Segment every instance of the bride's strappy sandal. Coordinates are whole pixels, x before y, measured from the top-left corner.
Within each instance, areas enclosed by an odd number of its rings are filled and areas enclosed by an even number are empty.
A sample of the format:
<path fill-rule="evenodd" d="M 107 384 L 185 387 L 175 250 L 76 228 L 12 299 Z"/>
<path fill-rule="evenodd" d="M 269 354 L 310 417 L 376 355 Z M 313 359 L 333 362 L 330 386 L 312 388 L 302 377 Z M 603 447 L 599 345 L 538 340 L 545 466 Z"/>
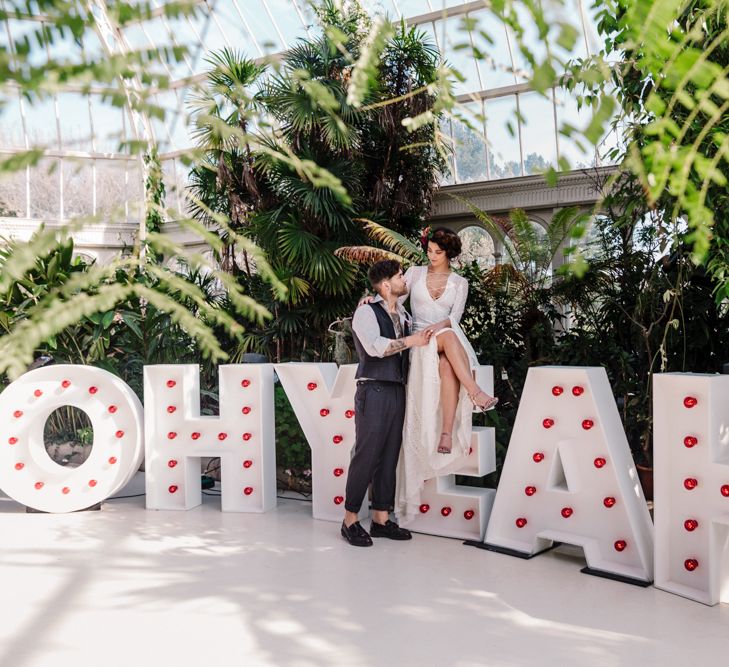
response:
<path fill-rule="evenodd" d="M 495 397 L 492 397 L 487 400 L 485 404 L 479 405 L 476 401 L 477 397 L 482 394 L 485 396 L 489 396 L 482 390 L 480 390 L 474 394 L 468 394 L 469 398 L 477 409 L 484 413 L 491 410 L 495 408 L 499 401 L 499 399 Z"/>
<path fill-rule="evenodd" d="M 437 452 L 443 454 L 450 454 L 452 449 L 452 443 L 450 447 L 446 448 L 441 444 L 444 438 L 444 436 L 452 440 L 451 434 L 443 432 L 441 435 L 441 440 L 437 448 Z"/>

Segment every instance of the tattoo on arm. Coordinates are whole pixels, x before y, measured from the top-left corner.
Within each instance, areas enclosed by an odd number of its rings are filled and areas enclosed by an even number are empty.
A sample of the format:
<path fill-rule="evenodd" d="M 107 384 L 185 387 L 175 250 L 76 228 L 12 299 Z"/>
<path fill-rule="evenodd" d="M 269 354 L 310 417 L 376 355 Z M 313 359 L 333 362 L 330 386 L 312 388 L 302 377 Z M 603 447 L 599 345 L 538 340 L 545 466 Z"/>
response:
<path fill-rule="evenodd" d="M 385 351 L 383 355 L 385 357 L 393 355 L 398 353 L 407 348 L 407 345 L 404 339 L 394 339 L 388 346 Z"/>

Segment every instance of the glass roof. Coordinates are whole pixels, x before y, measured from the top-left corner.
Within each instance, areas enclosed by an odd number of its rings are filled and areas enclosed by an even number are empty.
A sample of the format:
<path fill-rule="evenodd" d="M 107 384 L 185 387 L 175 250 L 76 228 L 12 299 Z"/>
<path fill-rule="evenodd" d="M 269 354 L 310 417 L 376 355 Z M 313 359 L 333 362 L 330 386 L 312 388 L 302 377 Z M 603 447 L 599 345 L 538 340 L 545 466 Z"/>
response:
<path fill-rule="evenodd" d="M 558 132 L 562 122 L 584 127 L 588 119 L 572 95 L 556 87 L 547 98 L 528 89 L 527 64 L 516 47 L 513 31 L 480 1 L 450 0 L 363 0 L 364 8 L 418 26 L 431 35 L 450 65 L 463 76 L 454 89 L 461 107 L 441 127 L 455 145 L 448 184 L 533 175 L 564 156 L 576 167 L 595 164 L 596 154 L 584 152 L 572 141 Z M 170 87 L 144 83 L 152 93 L 151 103 L 167 110 L 164 121 L 151 116 L 142 123 L 158 146 L 163 163 L 170 204 L 176 203 L 186 181 L 187 167 L 181 163 L 180 153 L 192 145 L 186 105 L 191 89 L 204 78 L 206 53 L 227 46 L 259 59 L 285 50 L 299 38 L 317 32 L 308 0 L 196 0 L 192 15 L 167 16 L 160 0 L 153 0 L 150 17 L 120 25 L 103 0 L 91 0 L 88 4 L 97 24 L 78 41 L 70 37 L 31 50 L 30 64 L 40 66 L 50 58 L 79 62 L 131 51 L 186 47 L 180 60 L 159 58 L 144 69 L 167 80 Z M 124 143 L 139 137 L 139 125 L 123 102 L 128 78 L 110 89 L 108 84 L 83 92 L 80 86 L 63 88 L 46 99 L 29 103 L 10 84 L 3 87 L 0 132 L 0 152 L 7 153 L 42 145 L 47 155 L 42 164 L 0 182 L 0 205 L 18 217 L 65 219 L 75 215 L 98 215 L 112 200 L 134 220 L 141 186 L 140 159 Z M 578 17 L 582 32 L 572 56 L 581 58 L 599 50 L 599 40 L 584 0 L 565 0 L 565 10 Z M 0 32 L 0 46 L 14 55 L 26 36 L 44 22 L 41 13 L 29 19 L 6 18 Z M 547 48 L 523 11 L 526 40 L 537 55 Z M 488 60 L 474 59 L 474 50 L 490 54 Z M 110 94 L 117 96 L 116 107 L 108 102 Z"/>

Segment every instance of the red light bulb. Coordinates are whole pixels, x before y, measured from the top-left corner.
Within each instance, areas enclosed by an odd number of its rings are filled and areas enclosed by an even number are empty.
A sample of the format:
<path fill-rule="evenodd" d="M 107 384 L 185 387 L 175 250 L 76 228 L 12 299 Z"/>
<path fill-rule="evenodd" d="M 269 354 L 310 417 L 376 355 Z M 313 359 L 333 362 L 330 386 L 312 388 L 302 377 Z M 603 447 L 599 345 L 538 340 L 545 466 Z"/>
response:
<path fill-rule="evenodd" d="M 193 432 L 191 435 L 192 440 L 198 440 L 201 436 L 202 435 L 198 432 Z"/>
<path fill-rule="evenodd" d="M 108 412 L 112 414 L 116 413 L 118 409 L 117 406 L 113 405 L 112 405 L 108 407 Z"/>
<path fill-rule="evenodd" d="M 8 444 L 13 445 L 17 444 L 18 440 L 16 437 L 10 437 L 8 440 Z"/>
<path fill-rule="evenodd" d="M 451 508 L 446 506 L 441 509 L 441 512 L 442 516 L 446 517 L 450 515 L 451 511 Z"/>
<path fill-rule="evenodd" d="M 586 419 L 582 421 L 582 427 L 584 430 L 588 430 L 592 429 L 594 425 L 594 421 L 589 419 Z"/>
<path fill-rule="evenodd" d="M 547 429 L 551 428 L 554 424 L 555 423 L 553 419 L 549 418 L 545 418 L 542 423 L 543 427 Z"/>
<path fill-rule="evenodd" d="M 97 480 L 93 479 L 90 479 L 88 483 L 89 487 L 94 488 L 97 484 Z"/>
<path fill-rule="evenodd" d="M 65 495 L 69 493 L 70 492 L 70 488 L 68 487 L 63 487 L 62 492 Z"/>
<path fill-rule="evenodd" d="M 316 387 L 318 386 L 315 382 L 311 382 L 307 384 L 307 388 L 309 391 L 313 391 L 318 388 Z"/>
<path fill-rule="evenodd" d="M 467 520 L 471 520 L 475 516 L 475 512 L 474 511 L 469 509 L 464 512 L 464 518 Z"/>
<path fill-rule="evenodd" d="M 222 432 L 217 435 L 219 441 L 224 441 L 227 437 L 227 433 L 223 432 Z"/>
<path fill-rule="evenodd" d="M 244 379 L 243 381 L 242 379 L 241 386 L 244 388 L 246 388 L 250 386 L 251 382 L 249 379 Z"/>
<path fill-rule="evenodd" d="M 544 460 L 544 454 L 541 452 L 535 452 L 532 457 L 534 462 L 538 463 Z"/>
<path fill-rule="evenodd" d="M 171 405 L 167 407 L 167 411 L 169 414 L 173 414 L 176 410 L 177 409 L 176 406 Z"/>
<path fill-rule="evenodd" d="M 627 546 L 627 542 L 624 540 L 618 540 L 614 543 L 614 547 L 616 551 L 621 552 L 625 550 Z"/>
<path fill-rule="evenodd" d="M 44 483 L 42 482 L 37 482 L 33 485 L 36 490 L 40 490 L 44 487 Z"/>
<path fill-rule="evenodd" d="M 522 528 L 526 526 L 527 524 L 527 519 L 523 517 L 520 517 L 516 519 L 515 523 L 518 528 Z"/>
<path fill-rule="evenodd" d="M 721 486 L 720 490 L 721 494 L 725 497 L 729 497 L 729 485 L 726 484 Z"/>
<path fill-rule="evenodd" d="M 527 486 L 525 489 L 525 494 L 528 496 L 533 496 L 536 492 L 537 490 L 535 486 Z"/>
<path fill-rule="evenodd" d="M 247 495 L 251 495 L 253 492 L 253 488 L 251 487 L 245 487 L 243 491 L 244 494 Z"/>
<path fill-rule="evenodd" d="M 686 531 L 691 532 L 695 531 L 698 528 L 699 524 L 697 520 L 693 519 L 687 519 L 684 523 L 684 527 Z"/>
<path fill-rule="evenodd" d="M 694 447 L 698 444 L 698 440 L 696 437 L 692 436 L 686 436 L 684 439 L 684 443 L 685 447 L 690 448 Z"/>
<path fill-rule="evenodd" d="M 172 388 L 176 386 L 176 381 L 174 380 L 169 380 L 165 383 L 168 388 Z"/>
<path fill-rule="evenodd" d="M 430 508 L 431 507 L 427 504 L 421 504 L 419 508 L 419 511 L 424 514 L 428 512 Z"/>
<path fill-rule="evenodd" d="M 565 507 L 561 509 L 561 514 L 563 518 L 570 518 L 573 513 L 573 509 L 569 507 Z"/>
<path fill-rule="evenodd" d="M 616 499 L 613 497 L 605 497 L 603 501 L 604 506 L 607 508 L 612 508 L 616 503 Z"/>
<path fill-rule="evenodd" d="M 173 459 L 168 461 L 168 466 L 169 468 L 173 468 L 177 466 L 178 462 L 178 461 Z"/>
<path fill-rule="evenodd" d="M 595 458 L 594 465 L 594 466 L 599 469 L 603 468 L 606 464 L 606 459 L 601 457 Z"/>
<path fill-rule="evenodd" d="M 353 418 L 355 416 L 355 412 L 352 410 L 346 410 L 345 413 L 345 417 L 349 419 Z"/>
<path fill-rule="evenodd" d="M 98 388 L 96 386 L 92 386 L 88 388 L 88 393 L 92 395 L 96 394 L 98 392 Z"/>
<path fill-rule="evenodd" d="M 13 417 L 18 418 L 22 417 L 23 416 L 23 412 L 21 410 L 17 410 L 13 412 Z"/>
<path fill-rule="evenodd" d="M 63 380 L 61 383 L 61 385 L 63 389 L 67 389 L 71 384 L 72 383 L 68 380 Z"/>
<path fill-rule="evenodd" d="M 42 396 L 43 392 L 39 389 L 36 389 L 34 392 L 34 396 L 38 398 L 38 397 Z"/>
<path fill-rule="evenodd" d="M 120 430 L 118 430 L 117 432 L 116 430 L 115 436 L 116 438 L 121 439 L 124 435 L 124 431 Z"/>
<path fill-rule="evenodd" d="M 685 396 L 683 403 L 685 407 L 690 409 L 691 408 L 695 407 L 697 405 L 698 401 L 695 397 L 691 396 L 687 396 L 686 398 Z"/>
<path fill-rule="evenodd" d="M 687 571 L 692 572 L 698 568 L 699 564 L 697 560 L 695 559 L 688 559 L 684 561 L 684 566 Z"/>
<path fill-rule="evenodd" d="M 343 437 L 340 435 L 334 435 L 332 439 L 334 444 L 339 444 L 343 441 Z"/>
<path fill-rule="evenodd" d="M 169 433 L 168 431 L 167 437 L 168 439 L 173 440 L 177 437 L 177 433 L 172 431 L 170 431 Z"/>
<path fill-rule="evenodd" d="M 551 391 L 554 396 L 560 396 L 563 392 L 564 391 L 563 387 L 559 386 L 553 386 Z"/>
<path fill-rule="evenodd" d="M 241 436 L 244 441 L 248 441 L 252 438 L 252 434 L 250 433 L 245 433 Z"/>
<path fill-rule="evenodd" d="M 344 500 L 345 499 L 341 496 L 335 496 L 333 500 L 335 504 L 340 505 Z"/>
<path fill-rule="evenodd" d="M 176 485 L 170 485 L 168 488 L 168 492 L 171 494 L 173 494 L 178 490 L 178 486 Z"/>
<path fill-rule="evenodd" d="M 695 489 L 698 484 L 697 480 L 694 478 L 686 478 L 684 481 L 684 486 L 687 490 L 691 490 Z"/>
<path fill-rule="evenodd" d="M 108 459 L 108 463 L 112 465 L 116 464 L 117 462 L 117 458 L 113 456 Z"/>
<path fill-rule="evenodd" d="M 21 470 L 25 467 L 24 464 L 25 463 L 19 462 L 15 464 L 15 469 L 19 471 L 20 470 Z"/>
<path fill-rule="evenodd" d="M 325 417 L 329 415 L 330 413 L 330 411 L 328 409 L 324 408 L 320 410 L 320 415 L 321 417 Z"/>
<path fill-rule="evenodd" d="M 572 394 L 577 397 L 582 395 L 584 393 L 584 389 L 582 386 L 576 385 L 578 386 L 573 386 L 572 390 Z"/>
<path fill-rule="evenodd" d="M 247 415 L 251 412 L 251 408 L 247 406 L 244 406 L 242 409 L 242 413 L 245 415 Z"/>
<path fill-rule="evenodd" d="M 245 460 L 243 463 L 243 467 L 247 469 L 251 467 L 253 465 L 253 461 L 251 460 Z"/>
<path fill-rule="evenodd" d="M 338 477 L 342 475 L 344 471 L 342 468 L 335 468 L 333 471 L 334 476 Z"/>

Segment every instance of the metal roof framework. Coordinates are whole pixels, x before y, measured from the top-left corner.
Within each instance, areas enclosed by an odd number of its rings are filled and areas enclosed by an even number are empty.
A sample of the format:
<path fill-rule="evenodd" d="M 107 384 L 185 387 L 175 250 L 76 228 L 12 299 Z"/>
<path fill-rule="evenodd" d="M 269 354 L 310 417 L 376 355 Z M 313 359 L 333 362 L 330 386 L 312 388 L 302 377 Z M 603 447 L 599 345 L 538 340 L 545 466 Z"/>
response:
<path fill-rule="evenodd" d="M 286 50 L 297 38 L 313 34 L 313 16 L 305 0 L 196 0 L 194 14 L 167 17 L 162 0 L 155 0 L 151 17 L 121 27 L 113 22 L 105 0 L 85 0 L 87 11 L 94 16 L 95 31 L 86 35 L 82 44 L 60 43 L 46 45 L 44 57 L 86 59 L 164 46 L 188 48 L 178 62 L 160 60 L 151 69 L 168 80 L 170 86 L 151 89 L 153 103 L 167 110 L 164 121 L 133 111 L 133 104 L 115 108 L 104 102 L 108 86 L 69 86 L 41 103 L 30 105 L 10 83 L 2 92 L 6 102 L 0 127 L 0 153 L 13 153 L 43 144 L 46 155 L 40 165 L 15 175 L 15 181 L 0 184 L 0 203 L 20 218 L 62 220 L 81 215 L 101 215 L 112 206 L 123 207 L 127 221 L 139 220 L 143 173 L 139 155 L 119 147 L 131 139 L 152 140 L 158 147 L 168 187 L 168 204 L 182 211 L 187 169 L 180 158 L 192 144 L 185 106 L 188 92 L 205 78 L 205 53 L 225 47 L 240 49 L 255 58 L 270 58 Z M 576 126 L 587 120 L 570 94 L 555 87 L 547 98 L 531 90 L 511 29 L 486 8 L 484 0 L 384 0 L 362 3 L 367 7 L 418 27 L 431 36 L 449 63 L 465 77 L 455 88 L 463 115 L 472 119 L 469 125 L 452 116 L 441 127 L 455 146 L 448 183 L 455 184 L 531 175 L 565 155 L 575 166 L 599 164 L 599 155 L 584 153 L 558 129 L 565 120 Z M 598 48 L 597 36 L 583 0 L 566 0 L 583 28 L 579 56 L 589 56 Z M 16 41 L 30 28 L 49 19 L 39 14 L 25 20 L 5 19 L 0 44 L 14 54 Z M 139 77 L 118 81 L 118 90 L 128 99 L 144 90 Z M 474 58 L 474 49 L 493 54 L 488 62 Z M 485 42 L 482 32 L 488 33 L 493 43 Z M 535 40 L 534 49 L 546 48 Z M 41 64 L 44 55 L 35 54 Z"/>

